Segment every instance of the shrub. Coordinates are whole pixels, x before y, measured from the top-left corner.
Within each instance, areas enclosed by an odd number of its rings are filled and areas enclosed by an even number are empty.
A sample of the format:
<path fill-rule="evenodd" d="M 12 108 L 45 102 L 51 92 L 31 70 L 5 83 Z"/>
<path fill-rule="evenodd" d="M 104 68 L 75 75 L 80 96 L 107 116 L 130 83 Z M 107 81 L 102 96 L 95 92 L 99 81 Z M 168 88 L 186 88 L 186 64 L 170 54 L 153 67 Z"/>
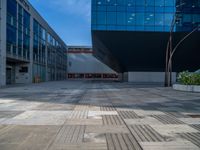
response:
<path fill-rule="evenodd" d="M 179 73 L 178 77 L 178 81 L 180 84 L 189 85 L 200 85 L 200 74 L 198 73 L 191 73 L 187 71 L 185 71 L 180 73 Z"/>

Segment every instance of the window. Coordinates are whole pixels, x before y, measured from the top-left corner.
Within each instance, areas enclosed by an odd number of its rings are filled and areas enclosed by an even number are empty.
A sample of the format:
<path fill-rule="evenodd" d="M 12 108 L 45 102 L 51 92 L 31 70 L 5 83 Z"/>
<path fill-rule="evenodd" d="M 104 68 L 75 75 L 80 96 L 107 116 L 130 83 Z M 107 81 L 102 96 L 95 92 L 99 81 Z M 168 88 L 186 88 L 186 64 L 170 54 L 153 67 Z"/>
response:
<path fill-rule="evenodd" d="M 155 6 L 159 6 L 160 7 L 164 6 L 164 0 L 155 0 Z M 172 0 L 168 0 L 170 1 Z"/>
<path fill-rule="evenodd" d="M 126 13 L 122 12 L 117 12 L 117 25 L 126 25 Z"/>
<path fill-rule="evenodd" d="M 144 13 L 136 13 L 136 25 L 144 25 Z"/>
<path fill-rule="evenodd" d="M 167 26 L 171 26 L 171 25 L 173 18 L 173 14 L 170 14 L 169 13 L 165 14 L 165 16 L 164 21 L 165 19 L 164 25 Z"/>
<path fill-rule="evenodd" d="M 146 0 L 146 6 L 154 6 L 155 5 L 155 1 L 153 0 Z"/>
<path fill-rule="evenodd" d="M 155 17 L 154 13 L 146 13 L 145 16 L 145 25 L 154 25 L 155 24 L 154 20 L 155 22 Z"/>
<path fill-rule="evenodd" d="M 116 12 L 107 12 L 107 24 L 110 25 L 115 25 L 116 23 L 116 19 L 117 15 L 116 17 Z"/>
<path fill-rule="evenodd" d="M 156 12 L 155 17 L 155 25 L 158 26 L 163 26 L 164 24 L 164 14 L 157 14 Z"/>
<path fill-rule="evenodd" d="M 106 12 L 98 12 L 97 15 L 97 23 L 100 24 L 106 24 Z"/>
<path fill-rule="evenodd" d="M 145 0 L 136 0 L 136 6 L 144 6 L 145 4 Z"/>
<path fill-rule="evenodd" d="M 21 67 L 19 71 L 21 73 L 28 73 L 28 67 Z"/>
<path fill-rule="evenodd" d="M 175 6 L 175 0 L 165 0 L 165 5 L 166 7 L 171 6 Z"/>

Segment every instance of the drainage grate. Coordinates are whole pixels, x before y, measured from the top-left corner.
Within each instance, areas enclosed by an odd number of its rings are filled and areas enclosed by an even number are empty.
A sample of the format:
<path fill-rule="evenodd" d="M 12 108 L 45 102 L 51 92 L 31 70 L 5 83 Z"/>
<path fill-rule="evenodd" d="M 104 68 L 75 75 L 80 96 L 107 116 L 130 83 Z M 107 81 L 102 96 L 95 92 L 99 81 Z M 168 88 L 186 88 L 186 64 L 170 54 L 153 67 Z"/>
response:
<path fill-rule="evenodd" d="M 133 126 L 129 126 L 129 128 L 132 133 L 137 140 L 137 141 L 142 142 L 161 142 L 166 141 L 166 138 L 162 136 L 152 128 L 148 125 L 131 125 Z"/>
<path fill-rule="evenodd" d="M 199 147 L 200 147 L 200 133 L 182 133 L 178 134 L 179 136 L 185 139 L 186 139 Z"/>
<path fill-rule="evenodd" d="M 108 147 L 109 150 L 142 150 L 142 149 L 135 139 L 131 134 L 106 134 L 106 138 Z"/>
<path fill-rule="evenodd" d="M 134 111 L 118 111 L 118 112 L 121 118 L 122 117 L 124 119 L 137 119 L 141 118 L 141 117 L 137 115 Z"/>
<path fill-rule="evenodd" d="M 115 115 L 104 115 L 102 116 L 103 118 L 103 124 L 106 125 L 122 125 L 125 123 L 123 121 L 119 116 Z"/>
<path fill-rule="evenodd" d="M 185 123 L 173 117 L 166 115 L 153 115 L 151 116 L 158 120 L 164 124 L 183 124 Z"/>

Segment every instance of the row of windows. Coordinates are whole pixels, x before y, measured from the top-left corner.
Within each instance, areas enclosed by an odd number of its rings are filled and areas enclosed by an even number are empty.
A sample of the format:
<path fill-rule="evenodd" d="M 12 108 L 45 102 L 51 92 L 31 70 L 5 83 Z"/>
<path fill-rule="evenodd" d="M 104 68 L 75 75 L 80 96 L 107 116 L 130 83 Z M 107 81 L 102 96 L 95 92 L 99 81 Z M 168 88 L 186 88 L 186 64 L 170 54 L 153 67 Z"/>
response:
<path fill-rule="evenodd" d="M 98 7 L 93 7 L 92 9 L 93 13 L 95 11 L 101 11 L 116 12 L 114 11 L 121 12 L 154 12 L 158 13 L 169 12 L 175 12 L 176 10 L 176 8 L 174 7 L 154 7 L 150 6 L 146 7 L 142 6 L 131 7 L 117 6 L 96 6 Z"/>
<path fill-rule="evenodd" d="M 100 12 L 96 13 L 93 13 L 92 18 L 92 24 L 96 24 L 103 25 L 105 24 L 110 25 L 149 25 L 166 26 L 170 26 L 173 18 L 174 14 L 170 13 L 160 14 L 162 13 L 132 13 L 114 12 Z M 200 15 L 198 14 L 183 14 L 185 15 L 179 14 L 179 17 L 177 17 L 177 23 L 183 23 L 181 24 L 188 23 L 196 24 L 194 23 L 200 23 Z"/>
<path fill-rule="evenodd" d="M 30 15 L 21 5 L 16 2 L 16 0 L 8 0 L 7 5 L 7 52 L 15 56 L 23 57 L 25 59 L 30 60 Z M 62 56 L 65 50 L 65 47 L 63 46 L 53 38 L 50 34 L 46 32 L 44 28 L 34 19 L 33 24 L 33 60 L 37 62 L 38 63 L 45 64 L 45 52 L 47 43 L 45 42 L 47 41 L 51 48 L 51 57 L 55 57 L 53 62 L 55 63 L 56 56 L 55 54 L 56 52 L 60 56 Z M 59 56 L 59 65 L 63 62 L 66 57 L 61 59 Z M 46 37 L 47 34 L 47 39 Z"/>
<path fill-rule="evenodd" d="M 184 7 L 200 7 L 200 1 L 198 0 L 92 0 L 92 5 L 95 6 L 101 6 L 105 5 L 110 6 L 129 6 L 127 7 L 136 6 L 157 6 L 161 7 L 165 6 L 167 7 L 171 6 L 175 7 L 176 6 L 180 6 L 184 4 Z"/>
<path fill-rule="evenodd" d="M 41 63 L 41 64 L 45 64 L 46 58 L 45 60 L 46 56 L 45 58 L 46 41 L 45 36 L 46 32 L 40 24 L 34 19 L 33 26 L 33 35 L 34 33 L 33 42 L 33 58 L 34 62 Z"/>
<path fill-rule="evenodd" d="M 174 6 L 175 4 L 175 0 L 92 0 L 92 5 L 114 5 L 114 6 L 118 5 L 125 6 L 132 6 L 136 5 L 137 6 L 162 6 L 166 5 L 164 6 Z"/>
<path fill-rule="evenodd" d="M 165 32 L 169 32 L 170 30 L 170 26 L 148 26 L 150 25 L 146 26 L 122 26 L 118 25 L 120 26 L 112 25 L 92 25 L 92 30 L 100 30 L 117 31 L 152 31 Z M 175 31 L 190 31 L 197 27 L 197 25 L 193 24 L 195 25 L 187 26 L 176 26 Z M 200 29 L 198 30 L 199 32 L 200 30 Z"/>

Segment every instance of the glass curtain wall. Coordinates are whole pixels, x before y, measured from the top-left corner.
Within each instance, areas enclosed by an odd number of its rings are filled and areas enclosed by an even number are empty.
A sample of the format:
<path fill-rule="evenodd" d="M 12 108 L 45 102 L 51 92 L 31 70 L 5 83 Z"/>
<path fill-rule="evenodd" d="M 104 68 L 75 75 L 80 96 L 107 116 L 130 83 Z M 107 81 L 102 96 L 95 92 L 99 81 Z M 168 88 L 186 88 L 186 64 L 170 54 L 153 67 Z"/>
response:
<path fill-rule="evenodd" d="M 7 51 L 9 55 L 10 53 L 13 57 L 17 57 L 28 61 L 30 60 L 30 15 L 26 10 L 22 8 L 20 4 L 16 4 L 18 3 L 14 0 L 8 0 L 7 3 Z"/>
<path fill-rule="evenodd" d="M 187 21 L 185 22 L 191 21 L 192 24 L 199 23 L 199 19 L 200 17 L 199 12 L 200 8 L 199 6 L 200 0 L 92 0 L 92 30 L 116 30 L 147 31 L 154 31 L 169 32 L 172 20 L 176 13 L 182 13 L 182 22 Z M 183 26 L 183 28 L 178 30 L 184 31 L 188 30 L 186 23 L 179 22 L 179 26 Z"/>
<path fill-rule="evenodd" d="M 33 65 L 33 80 L 40 80 L 38 81 L 42 82 L 46 81 L 46 58 L 45 54 L 46 44 L 46 32 L 44 28 L 34 19 L 33 24 L 33 60 L 34 64 Z"/>
<path fill-rule="evenodd" d="M 7 35 L 7 46 L 6 44 L 7 48 L 5 49 L 7 49 L 7 53 L 10 54 L 16 55 L 17 43 L 17 4 L 15 0 L 7 0 L 7 27 L 6 31 Z"/>

